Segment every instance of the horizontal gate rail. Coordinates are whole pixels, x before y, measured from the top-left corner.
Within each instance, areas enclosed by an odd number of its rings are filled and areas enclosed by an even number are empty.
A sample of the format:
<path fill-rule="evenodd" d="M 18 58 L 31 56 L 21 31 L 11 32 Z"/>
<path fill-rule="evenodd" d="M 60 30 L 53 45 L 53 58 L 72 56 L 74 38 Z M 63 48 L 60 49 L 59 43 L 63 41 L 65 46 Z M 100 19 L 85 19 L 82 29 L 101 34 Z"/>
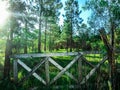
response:
<path fill-rule="evenodd" d="M 87 51 L 83 52 L 72 52 L 58 53 L 43 53 L 29 54 L 20 54 L 16 55 L 18 54 L 14 55 L 11 55 L 10 58 L 27 58 L 40 57 L 47 57 L 60 56 L 73 56 L 81 54 L 99 54 L 101 52 L 96 51 L 88 52 L 90 51 Z"/>

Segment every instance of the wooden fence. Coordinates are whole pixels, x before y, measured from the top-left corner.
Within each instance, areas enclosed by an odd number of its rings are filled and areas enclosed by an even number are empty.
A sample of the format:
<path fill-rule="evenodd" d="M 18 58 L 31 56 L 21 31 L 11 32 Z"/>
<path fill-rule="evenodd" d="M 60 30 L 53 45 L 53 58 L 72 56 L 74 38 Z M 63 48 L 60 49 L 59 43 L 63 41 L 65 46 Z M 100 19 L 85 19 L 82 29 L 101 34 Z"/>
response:
<path fill-rule="evenodd" d="M 10 57 L 14 59 L 13 68 L 14 80 L 18 81 L 18 64 L 22 66 L 24 69 L 28 71 L 28 74 L 18 82 L 21 83 L 25 80 L 29 78 L 31 76 L 33 76 L 40 81 L 45 85 L 50 85 L 57 81 L 63 74 L 65 74 L 69 77 L 76 82 L 80 84 L 84 84 L 96 71 L 107 59 L 107 57 L 105 57 L 95 66 L 90 63 L 83 55 L 86 54 L 90 54 L 90 52 L 71 52 L 67 53 L 49 53 L 43 54 L 45 53 L 41 54 L 24 54 L 14 55 Z M 55 59 L 50 58 L 55 56 L 75 56 L 73 60 L 64 67 L 59 64 L 54 60 Z M 40 61 L 37 65 L 32 68 L 31 68 L 23 62 L 22 61 L 23 58 L 29 58 L 32 57 L 37 57 L 39 58 L 44 57 L 44 59 Z M 92 70 L 84 77 L 82 77 L 82 62 L 88 63 L 86 64 L 90 66 L 92 67 Z M 50 63 L 60 70 L 60 72 L 52 79 L 50 79 L 50 70 L 49 72 L 50 67 L 49 63 Z M 75 77 L 67 70 L 72 67 L 76 62 L 78 65 L 78 77 Z M 40 68 L 41 64 L 42 66 L 44 63 L 45 69 L 45 73 L 46 77 L 45 81 L 40 75 L 39 76 L 36 72 L 37 69 Z M 95 53 L 99 53 L 97 52 L 92 52 Z"/>

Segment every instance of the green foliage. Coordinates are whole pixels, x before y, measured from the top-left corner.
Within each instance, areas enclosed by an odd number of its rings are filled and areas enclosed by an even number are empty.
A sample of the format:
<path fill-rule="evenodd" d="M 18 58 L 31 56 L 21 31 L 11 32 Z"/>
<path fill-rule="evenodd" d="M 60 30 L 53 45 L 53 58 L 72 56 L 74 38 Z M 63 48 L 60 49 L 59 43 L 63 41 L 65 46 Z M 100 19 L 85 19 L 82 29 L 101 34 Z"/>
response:
<path fill-rule="evenodd" d="M 65 9 L 64 7 L 65 12 L 64 19 L 64 24 L 61 35 L 61 41 L 67 44 L 66 45 L 67 52 L 69 47 L 71 52 L 73 47 L 74 48 L 75 47 L 74 42 L 74 36 L 76 36 L 76 33 L 79 28 L 79 27 L 83 20 L 82 19 L 80 16 L 81 12 L 79 9 L 79 5 L 77 0 L 67 0 L 65 3 Z"/>
<path fill-rule="evenodd" d="M 110 25 L 111 20 L 116 24 L 114 25 L 119 25 L 119 19 L 120 21 L 119 16 L 120 10 L 117 8 L 120 8 L 119 4 L 119 0 L 114 0 L 116 1 L 112 0 L 114 1 L 99 0 L 95 1 L 97 0 L 91 0 L 87 2 L 86 3 L 86 4 L 84 8 L 85 9 L 89 9 L 87 10 L 91 9 L 92 13 L 90 20 L 89 18 L 89 23 L 91 26 L 94 25 L 92 28 L 94 28 L 95 30 L 96 26 L 98 30 L 100 27 L 108 28 L 106 29 L 110 28 L 107 26 Z M 91 23 L 92 21 L 92 25 Z"/>
<path fill-rule="evenodd" d="M 24 89 L 17 88 L 17 87 L 14 82 L 13 82 L 6 78 L 6 79 L 1 80 L 0 83 L 0 89 L 3 90 L 22 90 Z"/>

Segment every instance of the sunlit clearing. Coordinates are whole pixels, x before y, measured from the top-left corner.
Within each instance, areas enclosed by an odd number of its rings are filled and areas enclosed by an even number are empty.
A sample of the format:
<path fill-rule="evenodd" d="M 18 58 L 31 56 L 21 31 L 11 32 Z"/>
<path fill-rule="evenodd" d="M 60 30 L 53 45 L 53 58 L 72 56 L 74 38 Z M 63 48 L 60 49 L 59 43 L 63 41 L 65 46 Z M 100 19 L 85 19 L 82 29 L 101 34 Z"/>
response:
<path fill-rule="evenodd" d="M 9 14 L 7 10 L 7 2 L 3 1 L 0 1 L 0 26 L 4 25 L 6 23 L 7 19 L 9 16 Z"/>

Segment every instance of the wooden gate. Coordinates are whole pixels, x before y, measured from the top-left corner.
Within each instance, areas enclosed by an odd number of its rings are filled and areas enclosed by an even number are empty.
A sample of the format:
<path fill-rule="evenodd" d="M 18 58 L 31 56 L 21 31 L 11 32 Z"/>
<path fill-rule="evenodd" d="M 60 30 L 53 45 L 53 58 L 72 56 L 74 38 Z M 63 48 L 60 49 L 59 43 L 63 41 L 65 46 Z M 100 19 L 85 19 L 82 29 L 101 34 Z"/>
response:
<path fill-rule="evenodd" d="M 101 65 L 102 64 L 106 61 L 107 57 L 105 57 L 95 66 L 93 65 L 89 62 L 88 61 L 83 55 L 85 54 L 89 54 L 89 52 L 71 52 L 67 53 L 57 53 L 41 54 L 26 54 L 14 55 L 10 57 L 14 59 L 13 68 L 14 80 L 18 81 L 18 64 L 22 66 L 22 67 L 28 71 L 28 74 L 18 82 L 21 83 L 25 80 L 29 78 L 32 75 L 33 76 L 40 81 L 45 85 L 50 85 L 54 83 L 56 81 L 64 74 L 65 74 L 69 77 L 76 82 L 80 84 L 84 84 L 96 71 Z M 71 62 L 67 64 L 64 68 L 53 59 L 50 57 L 54 57 L 52 56 L 75 56 L 73 60 L 71 60 Z M 29 58 L 31 57 L 39 57 L 37 58 L 45 57 L 44 59 L 40 61 L 37 65 L 32 68 L 31 68 L 28 66 L 23 62 L 22 63 L 22 58 Z M 49 63 L 53 64 L 54 66 L 60 70 L 60 71 L 51 81 L 50 78 Z M 90 66 L 92 67 L 92 69 L 83 79 L 82 76 L 82 62 L 88 63 L 86 64 Z M 73 63 L 74 64 L 77 63 L 78 65 L 78 78 L 74 77 L 71 73 L 67 71 L 71 66 L 72 68 Z M 44 80 L 41 76 L 36 73 L 36 71 L 39 67 L 40 68 L 41 65 L 45 64 L 43 65 L 45 65 L 45 69 L 46 79 Z"/>

